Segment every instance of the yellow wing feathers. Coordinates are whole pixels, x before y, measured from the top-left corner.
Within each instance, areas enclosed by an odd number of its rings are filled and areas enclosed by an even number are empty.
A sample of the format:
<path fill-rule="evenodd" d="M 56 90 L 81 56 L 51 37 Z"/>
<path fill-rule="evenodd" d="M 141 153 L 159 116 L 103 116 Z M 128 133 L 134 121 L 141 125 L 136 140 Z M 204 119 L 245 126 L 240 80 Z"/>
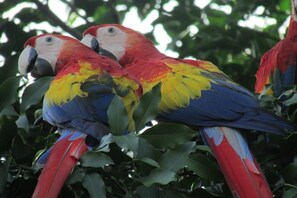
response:
<path fill-rule="evenodd" d="M 61 77 L 54 79 L 51 84 L 48 91 L 46 92 L 45 97 L 46 100 L 48 105 L 54 104 L 56 105 L 60 105 L 65 103 L 68 101 L 72 100 L 75 96 L 86 97 L 88 94 L 80 89 L 81 84 L 87 80 L 90 76 L 95 75 L 102 73 L 102 70 L 96 70 L 92 68 L 90 63 L 84 62 L 78 62 L 79 66 L 80 66 L 79 70 L 66 74 Z"/>
<path fill-rule="evenodd" d="M 211 86 L 211 80 L 201 73 L 205 71 L 204 67 L 208 67 L 209 69 L 214 71 L 219 70 L 213 65 L 207 65 L 208 62 L 204 63 L 203 69 L 189 64 L 177 62 L 163 62 L 166 66 L 170 68 L 170 70 L 166 72 L 166 76 L 161 79 L 162 85 L 161 89 L 162 97 L 160 107 L 161 112 L 166 112 L 173 109 L 183 107 L 189 104 L 190 99 L 197 98 L 201 96 L 201 90 L 209 90 Z M 150 80 L 149 82 L 143 81 L 142 83 L 144 92 L 150 91 L 152 87 L 158 83 L 160 78 L 156 77 L 155 76 L 153 84 Z M 159 75 L 164 75 L 163 73 Z"/>

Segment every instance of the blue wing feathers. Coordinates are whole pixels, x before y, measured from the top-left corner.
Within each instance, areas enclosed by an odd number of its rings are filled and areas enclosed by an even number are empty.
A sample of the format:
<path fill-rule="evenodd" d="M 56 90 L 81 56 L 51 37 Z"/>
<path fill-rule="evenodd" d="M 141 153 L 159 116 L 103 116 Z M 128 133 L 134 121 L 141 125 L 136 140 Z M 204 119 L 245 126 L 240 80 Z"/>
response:
<path fill-rule="evenodd" d="M 202 91 L 202 97 L 190 100 L 190 104 L 186 107 L 179 109 L 177 109 L 159 116 L 160 120 L 168 120 L 195 126 L 209 127 L 216 126 L 222 126 L 269 132 L 279 134 L 286 133 L 286 130 L 294 130 L 295 127 L 285 120 L 261 108 L 256 98 L 245 89 L 238 86 L 233 85 L 229 88 L 227 82 L 222 85 L 214 84 L 211 85 L 211 90 Z"/>
<path fill-rule="evenodd" d="M 291 86 L 295 85 L 297 80 L 295 78 L 297 74 L 296 67 L 296 65 L 289 65 L 286 71 L 285 72 L 281 72 L 277 67 L 273 73 L 273 79 L 272 81 L 274 94 L 276 97 L 280 96 L 283 91 L 287 90 Z"/>
<path fill-rule="evenodd" d="M 76 96 L 72 100 L 68 101 L 64 104 L 59 105 L 59 104 L 48 105 L 48 103 L 44 99 L 43 112 L 43 119 L 54 125 L 55 125 L 61 128 L 75 129 L 92 136 L 100 140 L 102 136 L 109 132 L 106 126 L 108 122 L 107 110 L 114 96 L 110 88 L 108 93 L 106 86 L 103 84 L 104 90 L 103 92 L 100 85 L 101 84 L 97 85 L 95 83 L 93 87 L 89 86 L 86 90 L 90 91 L 87 97 Z"/>
<path fill-rule="evenodd" d="M 296 81 L 295 77 L 297 73 L 296 69 L 296 65 L 289 65 L 286 72 L 285 71 L 281 77 L 281 80 L 284 88 L 286 88 L 294 85 Z M 282 91 L 284 91 L 283 89 Z"/>

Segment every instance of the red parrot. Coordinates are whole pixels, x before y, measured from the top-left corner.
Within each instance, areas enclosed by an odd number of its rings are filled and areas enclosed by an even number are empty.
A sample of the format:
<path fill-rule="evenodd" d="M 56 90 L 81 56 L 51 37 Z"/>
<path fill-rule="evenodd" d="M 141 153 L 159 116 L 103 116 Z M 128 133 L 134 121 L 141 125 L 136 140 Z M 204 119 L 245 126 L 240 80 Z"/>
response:
<path fill-rule="evenodd" d="M 263 93 L 265 86 L 270 84 L 273 86 L 268 90 L 268 94 L 273 95 L 276 97 L 280 96 L 281 93 L 292 86 L 297 84 L 297 72 L 296 68 L 297 60 L 297 22 L 296 13 L 297 7 L 294 1 L 295 0 L 291 0 L 292 12 L 286 38 L 277 43 L 276 45 L 264 54 L 261 58 L 260 65 L 256 74 L 255 93 Z"/>
<path fill-rule="evenodd" d="M 46 154 L 40 161 L 46 163 L 34 192 L 33 197 L 38 198 L 48 198 L 57 197 L 63 185 L 82 154 L 88 150 L 85 141 L 86 136 L 94 139 L 100 141 L 101 137 L 109 133 L 108 124 L 107 111 L 110 104 L 115 95 L 121 97 L 126 107 L 129 118 L 129 129 L 133 129 L 133 126 L 131 110 L 141 94 L 142 90 L 138 83 L 131 79 L 118 63 L 107 57 L 101 56 L 81 43 L 77 40 L 69 37 L 53 34 L 34 36 L 25 43 L 25 48 L 19 58 L 19 70 L 21 74 L 31 73 L 33 77 L 38 77 L 50 75 L 55 76 L 51 83 L 49 88 L 45 94 L 43 102 L 43 119 L 53 125 L 57 126 L 63 135 L 60 138 Z"/>
<path fill-rule="evenodd" d="M 198 60 L 187 60 L 168 57 L 157 50 L 153 44 L 143 35 L 131 29 L 122 26 L 118 24 L 105 24 L 91 27 L 84 32 L 84 37 L 82 42 L 89 46 L 96 38 L 99 43 L 99 54 L 112 53 L 116 59 L 129 74 L 138 79 L 143 87 L 144 93 L 152 89 L 152 87 L 161 82 L 161 93 L 162 97 L 159 109 L 160 113 L 156 120 L 164 122 L 173 122 L 182 123 L 200 130 L 203 138 L 209 145 L 217 159 L 231 191 L 234 197 L 248 198 L 253 197 L 271 197 L 273 196 L 264 176 L 261 171 L 258 164 L 250 151 L 247 143 L 241 132 L 243 129 L 254 130 L 278 134 L 283 134 L 288 130 L 292 130 L 296 128 L 287 121 L 271 113 L 260 107 L 259 102 L 251 92 L 235 83 L 230 79 L 214 65 L 210 62 Z"/>

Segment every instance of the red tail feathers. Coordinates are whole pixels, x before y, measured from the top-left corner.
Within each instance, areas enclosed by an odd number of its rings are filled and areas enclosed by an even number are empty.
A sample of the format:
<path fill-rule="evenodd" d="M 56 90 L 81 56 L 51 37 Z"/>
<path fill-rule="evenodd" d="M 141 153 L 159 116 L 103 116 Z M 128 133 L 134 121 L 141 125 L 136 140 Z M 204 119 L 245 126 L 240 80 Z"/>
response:
<path fill-rule="evenodd" d="M 69 135 L 55 143 L 53 146 L 48 159 L 42 172 L 38 179 L 38 183 L 32 196 L 34 198 L 56 198 L 64 184 L 78 160 L 82 155 L 84 153 L 88 150 L 83 136 L 73 140 L 69 140 L 71 135 Z"/>
<path fill-rule="evenodd" d="M 239 132 L 233 129 L 222 127 L 215 127 L 213 128 L 209 128 L 206 130 L 204 135 L 220 166 L 230 189 L 234 197 L 247 198 L 269 198 L 274 197 L 265 178 L 261 171 L 257 162 L 250 152 L 244 139 Z"/>

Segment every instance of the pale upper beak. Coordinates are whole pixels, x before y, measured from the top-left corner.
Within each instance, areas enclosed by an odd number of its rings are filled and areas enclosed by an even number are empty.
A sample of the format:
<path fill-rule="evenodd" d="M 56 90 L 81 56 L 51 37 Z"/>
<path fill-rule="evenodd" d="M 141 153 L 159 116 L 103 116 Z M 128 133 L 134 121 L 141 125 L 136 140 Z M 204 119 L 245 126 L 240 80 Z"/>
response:
<path fill-rule="evenodd" d="M 296 17 L 297 11 L 297 0 L 291 0 L 292 6 L 291 4 L 292 8 L 292 16 L 295 21 L 297 21 L 297 15 Z"/>
<path fill-rule="evenodd" d="M 36 50 L 30 46 L 27 46 L 22 52 L 19 57 L 18 62 L 18 69 L 21 74 L 24 75 L 28 73 L 33 69 L 37 56 L 38 55 Z"/>
<path fill-rule="evenodd" d="M 116 56 L 107 50 L 104 49 L 100 47 L 100 45 L 97 39 L 93 36 L 89 34 L 88 34 L 86 35 L 85 35 L 81 41 L 81 43 L 82 43 L 96 52 L 101 55 L 106 56 L 116 61 L 117 61 L 117 60 Z"/>
<path fill-rule="evenodd" d="M 21 74 L 24 75 L 28 73 L 31 73 L 33 77 L 38 78 L 44 76 L 53 76 L 54 74 L 53 68 L 51 66 L 49 62 L 44 59 L 38 57 L 38 53 L 36 49 L 30 46 L 26 46 L 26 47 L 22 52 L 19 57 L 18 62 L 18 69 Z"/>

